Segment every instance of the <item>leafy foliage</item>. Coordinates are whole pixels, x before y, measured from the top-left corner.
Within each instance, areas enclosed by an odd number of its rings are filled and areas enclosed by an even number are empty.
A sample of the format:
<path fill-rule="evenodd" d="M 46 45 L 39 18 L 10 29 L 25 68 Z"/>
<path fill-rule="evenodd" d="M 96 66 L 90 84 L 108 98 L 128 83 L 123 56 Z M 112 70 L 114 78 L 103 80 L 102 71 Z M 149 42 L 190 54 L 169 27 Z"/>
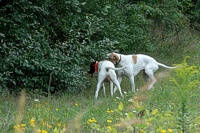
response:
<path fill-rule="evenodd" d="M 158 38 L 152 32 L 152 27 L 164 27 L 164 31 L 169 32 L 175 31 L 185 26 L 189 23 L 188 19 L 199 20 L 197 8 L 188 14 L 189 8 L 198 7 L 198 2 L 192 4 L 192 1 L 186 0 L 179 2 L 174 0 L 166 1 L 141 1 L 119 0 L 103 1 L 75 0 L 71 1 L 59 0 L 37 1 L 29 0 L 17 0 L 5 1 L 0 1 L 0 30 L 1 28 L 0 37 L 1 44 L 0 47 L 0 78 L 0 88 L 8 88 L 12 91 L 24 88 L 31 91 L 33 89 L 42 89 L 45 93 L 50 84 L 52 91 L 58 90 L 61 91 L 66 90 L 70 92 L 76 92 L 88 88 L 89 84 L 87 77 L 88 64 L 93 60 L 103 60 L 106 54 L 112 51 L 117 51 L 123 53 L 152 52 L 156 45 L 155 38 Z M 49 85 L 50 74 L 52 74 L 52 79 Z"/>

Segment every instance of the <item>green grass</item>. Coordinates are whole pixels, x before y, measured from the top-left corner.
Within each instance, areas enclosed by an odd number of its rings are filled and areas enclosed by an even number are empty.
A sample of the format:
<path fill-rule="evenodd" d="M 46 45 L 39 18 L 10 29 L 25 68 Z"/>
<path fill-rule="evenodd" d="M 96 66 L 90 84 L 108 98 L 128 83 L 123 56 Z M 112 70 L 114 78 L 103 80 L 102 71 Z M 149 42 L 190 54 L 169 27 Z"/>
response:
<path fill-rule="evenodd" d="M 130 87 L 130 83 L 128 79 L 124 78 L 121 86 L 125 98 L 121 98 L 118 91 L 116 93 L 113 98 L 111 97 L 108 83 L 106 83 L 106 96 L 105 98 L 101 89 L 97 101 L 94 96 L 97 81 L 95 78 L 91 79 L 92 87 L 79 94 L 57 94 L 46 97 L 36 94 L 25 94 L 23 93 L 17 97 L 6 92 L 0 93 L 0 132 L 4 133 L 21 132 L 37 132 L 62 133 L 67 132 L 71 133 L 78 132 L 117 132 L 150 133 L 172 132 L 177 133 L 183 132 L 188 133 L 196 133 L 200 132 L 200 114 L 199 110 L 200 106 L 199 102 L 200 100 L 200 89 L 199 84 L 194 88 L 189 91 L 185 88 L 186 91 L 180 89 L 176 89 L 174 83 L 169 81 L 169 78 L 176 77 L 175 71 L 161 68 L 156 72 L 157 82 L 152 90 L 148 92 L 147 91 L 132 93 Z M 151 55 L 155 57 L 158 61 L 167 65 L 176 64 L 180 64 L 186 55 L 191 57 L 187 60 L 189 65 L 189 66 L 194 65 L 199 67 L 200 65 L 199 59 L 200 43 L 199 39 L 193 36 L 193 40 L 182 40 L 184 43 L 180 46 L 171 47 L 170 41 L 168 41 L 168 45 L 164 44 L 158 52 Z M 137 90 L 140 90 L 144 83 L 141 72 L 136 78 L 135 82 Z M 196 79 L 199 80 L 199 75 L 195 77 L 192 77 L 191 81 Z M 35 99 L 39 99 L 39 101 L 34 101 Z"/>

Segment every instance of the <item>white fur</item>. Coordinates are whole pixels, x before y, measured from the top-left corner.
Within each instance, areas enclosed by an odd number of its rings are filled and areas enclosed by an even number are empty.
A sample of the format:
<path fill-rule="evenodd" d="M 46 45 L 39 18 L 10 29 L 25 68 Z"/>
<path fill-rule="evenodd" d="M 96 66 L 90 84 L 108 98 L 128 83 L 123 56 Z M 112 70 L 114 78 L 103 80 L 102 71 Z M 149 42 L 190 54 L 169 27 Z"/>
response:
<path fill-rule="evenodd" d="M 117 66 L 121 67 L 126 66 L 128 66 L 124 69 L 119 71 L 117 71 L 118 80 L 121 85 L 122 77 L 122 75 L 124 75 L 130 79 L 132 91 L 135 92 L 135 88 L 134 77 L 142 70 L 144 70 L 144 73 L 147 75 L 149 83 L 148 90 L 150 90 L 156 82 L 156 78 L 154 76 L 154 72 L 158 70 L 158 66 L 161 66 L 167 68 L 177 68 L 175 67 L 170 67 L 163 64 L 159 63 L 153 58 L 149 56 L 141 54 L 131 55 L 124 55 L 115 53 L 111 53 L 107 55 L 108 60 L 109 59 L 111 59 L 111 56 L 116 55 L 117 57 L 118 58 L 114 57 L 115 58 L 111 61 L 115 64 L 119 64 Z M 136 56 L 136 60 L 134 62 L 133 57 L 134 56 Z M 114 93 L 116 89 L 117 88 L 115 88 Z M 119 60 L 114 60 L 117 59 Z"/>
<path fill-rule="evenodd" d="M 101 86 L 103 86 L 104 94 L 105 96 L 105 88 L 104 83 L 103 83 L 106 78 L 110 78 L 110 82 L 111 96 L 113 96 L 113 81 L 119 91 L 121 96 L 123 97 L 123 94 L 122 94 L 120 85 L 117 79 L 117 77 L 115 71 L 116 70 L 121 70 L 127 67 L 125 66 L 121 68 L 115 68 L 114 64 L 111 62 L 106 60 L 104 61 L 100 61 L 98 65 L 98 81 L 95 94 L 95 98 L 97 99 L 99 90 Z"/>

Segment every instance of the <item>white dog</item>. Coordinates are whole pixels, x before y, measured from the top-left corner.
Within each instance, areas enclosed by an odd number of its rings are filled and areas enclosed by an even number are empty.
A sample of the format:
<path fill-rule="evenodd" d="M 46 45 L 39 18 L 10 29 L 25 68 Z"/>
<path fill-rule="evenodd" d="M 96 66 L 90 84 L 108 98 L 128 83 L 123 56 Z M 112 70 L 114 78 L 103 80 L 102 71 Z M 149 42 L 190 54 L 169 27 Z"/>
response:
<path fill-rule="evenodd" d="M 87 73 L 94 74 L 92 73 L 98 72 L 98 81 L 96 90 L 95 95 L 95 96 L 97 100 L 99 90 L 101 86 L 103 86 L 104 94 L 105 96 L 105 88 L 104 83 L 103 83 L 105 79 L 111 80 L 110 81 L 110 86 L 111 92 L 111 96 L 113 96 L 113 81 L 119 91 L 121 96 L 123 97 L 123 94 L 122 94 L 120 85 L 117 79 L 117 77 L 115 71 L 116 70 L 121 70 L 127 67 L 125 66 L 121 68 L 115 68 L 114 64 L 111 62 L 106 60 L 104 61 L 100 61 L 99 63 L 96 61 L 91 63 L 90 66 L 90 71 Z"/>
<path fill-rule="evenodd" d="M 107 59 L 108 59 L 116 65 L 120 66 L 118 67 L 128 66 L 123 70 L 117 71 L 118 80 L 121 85 L 122 77 L 122 75 L 124 75 L 130 79 L 132 91 L 135 92 L 135 88 L 134 77 L 135 76 L 142 70 L 144 70 L 144 77 L 146 80 L 146 82 L 149 82 L 148 90 L 150 90 L 156 82 L 156 78 L 154 76 L 154 72 L 158 70 L 158 66 L 161 66 L 167 68 L 177 68 L 175 67 L 170 67 L 165 65 L 158 62 L 153 58 L 149 56 L 141 54 L 129 55 L 124 55 L 116 53 L 110 53 L 107 55 Z M 117 88 L 115 88 L 114 93 L 116 89 Z"/>

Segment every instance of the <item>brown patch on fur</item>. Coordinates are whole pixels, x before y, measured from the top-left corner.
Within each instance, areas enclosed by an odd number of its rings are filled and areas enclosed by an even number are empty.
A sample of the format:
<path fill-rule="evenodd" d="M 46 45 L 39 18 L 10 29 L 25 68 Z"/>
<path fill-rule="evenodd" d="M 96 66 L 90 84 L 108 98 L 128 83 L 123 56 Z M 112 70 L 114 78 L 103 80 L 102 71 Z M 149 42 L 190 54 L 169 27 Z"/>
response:
<path fill-rule="evenodd" d="M 120 59 L 119 58 L 116 54 L 112 53 L 109 55 L 109 60 L 112 62 L 116 62 Z"/>
<path fill-rule="evenodd" d="M 134 55 L 133 54 L 132 59 L 135 65 L 137 62 L 137 57 L 138 56 Z"/>

